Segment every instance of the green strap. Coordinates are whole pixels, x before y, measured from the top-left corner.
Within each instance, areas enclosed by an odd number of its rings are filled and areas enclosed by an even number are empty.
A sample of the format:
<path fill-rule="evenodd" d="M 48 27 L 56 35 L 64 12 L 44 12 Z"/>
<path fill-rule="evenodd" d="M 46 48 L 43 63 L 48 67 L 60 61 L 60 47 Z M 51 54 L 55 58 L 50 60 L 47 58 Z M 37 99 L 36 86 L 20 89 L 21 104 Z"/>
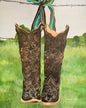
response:
<path fill-rule="evenodd" d="M 31 30 L 33 30 L 37 28 L 40 22 L 45 26 L 46 22 L 45 24 L 45 18 L 46 20 L 45 16 L 44 12 L 45 14 L 44 9 L 47 5 L 51 13 L 50 22 L 50 24 L 49 25 L 51 30 L 55 30 L 55 23 L 54 10 L 52 6 L 49 6 L 55 1 L 53 0 L 47 0 L 49 1 L 45 0 L 26 0 L 29 2 L 33 2 L 35 4 L 39 5 L 39 7 L 35 17 L 32 25 Z"/>

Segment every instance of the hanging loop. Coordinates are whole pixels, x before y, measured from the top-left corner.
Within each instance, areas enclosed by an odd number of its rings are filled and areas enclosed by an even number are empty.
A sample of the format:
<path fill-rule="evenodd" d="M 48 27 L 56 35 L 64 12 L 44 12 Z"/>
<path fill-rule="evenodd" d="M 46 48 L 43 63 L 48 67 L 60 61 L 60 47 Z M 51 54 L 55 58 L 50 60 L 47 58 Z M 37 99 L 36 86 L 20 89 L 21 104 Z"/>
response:
<path fill-rule="evenodd" d="M 46 24 L 46 20 L 45 9 L 44 9 L 47 5 L 49 9 L 51 14 L 50 17 L 50 22 L 49 26 L 51 30 L 55 30 L 55 21 L 54 10 L 52 6 L 50 5 L 55 1 L 53 0 L 26 0 L 29 2 L 33 2 L 35 4 L 39 5 L 39 7 L 33 22 L 32 25 L 31 30 L 33 30 L 37 28 L 40 22 L 41 23 L 45 26 Z"/>

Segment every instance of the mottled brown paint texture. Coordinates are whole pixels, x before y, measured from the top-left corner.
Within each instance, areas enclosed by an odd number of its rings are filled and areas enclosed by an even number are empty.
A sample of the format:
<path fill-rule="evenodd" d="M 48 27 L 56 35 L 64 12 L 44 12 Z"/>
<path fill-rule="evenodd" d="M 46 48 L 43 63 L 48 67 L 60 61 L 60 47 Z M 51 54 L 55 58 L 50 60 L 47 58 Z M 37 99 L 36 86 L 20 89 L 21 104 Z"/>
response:
<path fill-rule="evenodd" d="M 23 85 L 23 90 L 22 99 L 24 100 L 39 99 L 40 101 L 40 89 L 41 85 L 40 76 L 40 63 L 41 45 L 41 25 L 39 25 L 39 26 L 36 30 L 32 30 L 30 33 L 24 30 L 17 25 L 16 26 L 16 30 L 18 35 L 19 47 L 20 54 L 21 58 L 22 66 L 23 78 L 24 76 Z M 69 29 L 69 25 L 68 27 L 67 25 L 65 31 L 62 32 L 57 34 L 55 37 L 53 34 L 55 32 L 50 30 L 50 29 L 47 31 L 46 27 L 42 29 L 44 29 L 45 47 L 44 52 L 44 70 L 45 78 L 43 86 L 43 92 L 42 90 L 41 100 L 44 102 L 57 102 L 59 100 L 59 96 L 60 78 L 60 74 L 61 70 L 62 62 L 64 55 L 64 50 L 66 45 L 66 41 L 67 35 Z"/>
<path fill-rule="evenodd" d="M 57 34 L 55 37 L 51 34 L 45 29 L 44 34 L 45 42 L 44 57 L 44 70 L 45 78 L 43 87 L 42 96 L 42 101 L 45 102 L 54 102 L 58 101 L 59 97 L 59 93 L 60 79 L 60 74 L 61 70 L 62 62 L 64 55 L 64 50 L 66 45 L 66 41 L 67 35 L 69 29 L 69 25 L 68 27 L 67 25 L 65 31 L 62 32 Z"/>
<path fill-rule="evenodd" d="M 40 56 L 41 52 L 40 54 L 41 46 L 41 25 L 39 25 L 39 27 L 35 30 L 30 31 L 32 32 L 28 32 L 24 30 L 21 28 L 16 24 L 16 30 L 18 35 L 19 47 L 20 54 L 21 58 L 22 65 L 23 81 L 23 90 L 22 99 L 24 100 L 39 99 L 40 99 Z"/>

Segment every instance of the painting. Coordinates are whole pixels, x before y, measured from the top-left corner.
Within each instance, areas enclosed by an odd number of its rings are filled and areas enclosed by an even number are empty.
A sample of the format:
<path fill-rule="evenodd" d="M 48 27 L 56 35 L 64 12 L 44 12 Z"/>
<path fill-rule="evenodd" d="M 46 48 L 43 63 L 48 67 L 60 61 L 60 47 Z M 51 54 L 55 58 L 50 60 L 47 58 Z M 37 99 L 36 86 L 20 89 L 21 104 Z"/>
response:
<path fill-rule="evenodd" d="M 76 0 L 76 2 L 72 0 L 69 1 L 65 0 L 22 0 L 0 0 L 0 108 L 15 108 L 13 107 L 21 108 L 47 108 L 47 106 L 55 108 L 81 108 L 81 107 L 85 108 L 86 104 L 86 96 L 85 91 L 86 87 L 86 50 L 86 25 L 85 27 L 86 19 L 86 12 L 85 14 L 86 6 L 86 1 Z"/>

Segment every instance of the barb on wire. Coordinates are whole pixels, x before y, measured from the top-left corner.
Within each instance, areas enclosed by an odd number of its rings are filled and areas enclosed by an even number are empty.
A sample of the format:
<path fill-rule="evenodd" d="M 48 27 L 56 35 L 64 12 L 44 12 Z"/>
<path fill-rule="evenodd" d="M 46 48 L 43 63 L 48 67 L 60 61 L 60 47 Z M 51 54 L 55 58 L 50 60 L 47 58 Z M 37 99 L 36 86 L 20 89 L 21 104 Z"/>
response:
<path fill-rule="evenodd" d="M 61 4 L 57 5 L 53 5 L 55 4 L 51 5 L 51 6 L 56 7 L 71 7 L 82 6 L 86 6 L 86 4 L 67 4 L 59 5 Z M 18 1 L 12 0 L 0 0 L 1 1 L 8 2 L 12 2 L 21 4 L 32 5 L 38 5 L 36 4 L 25 2 Z"/>

